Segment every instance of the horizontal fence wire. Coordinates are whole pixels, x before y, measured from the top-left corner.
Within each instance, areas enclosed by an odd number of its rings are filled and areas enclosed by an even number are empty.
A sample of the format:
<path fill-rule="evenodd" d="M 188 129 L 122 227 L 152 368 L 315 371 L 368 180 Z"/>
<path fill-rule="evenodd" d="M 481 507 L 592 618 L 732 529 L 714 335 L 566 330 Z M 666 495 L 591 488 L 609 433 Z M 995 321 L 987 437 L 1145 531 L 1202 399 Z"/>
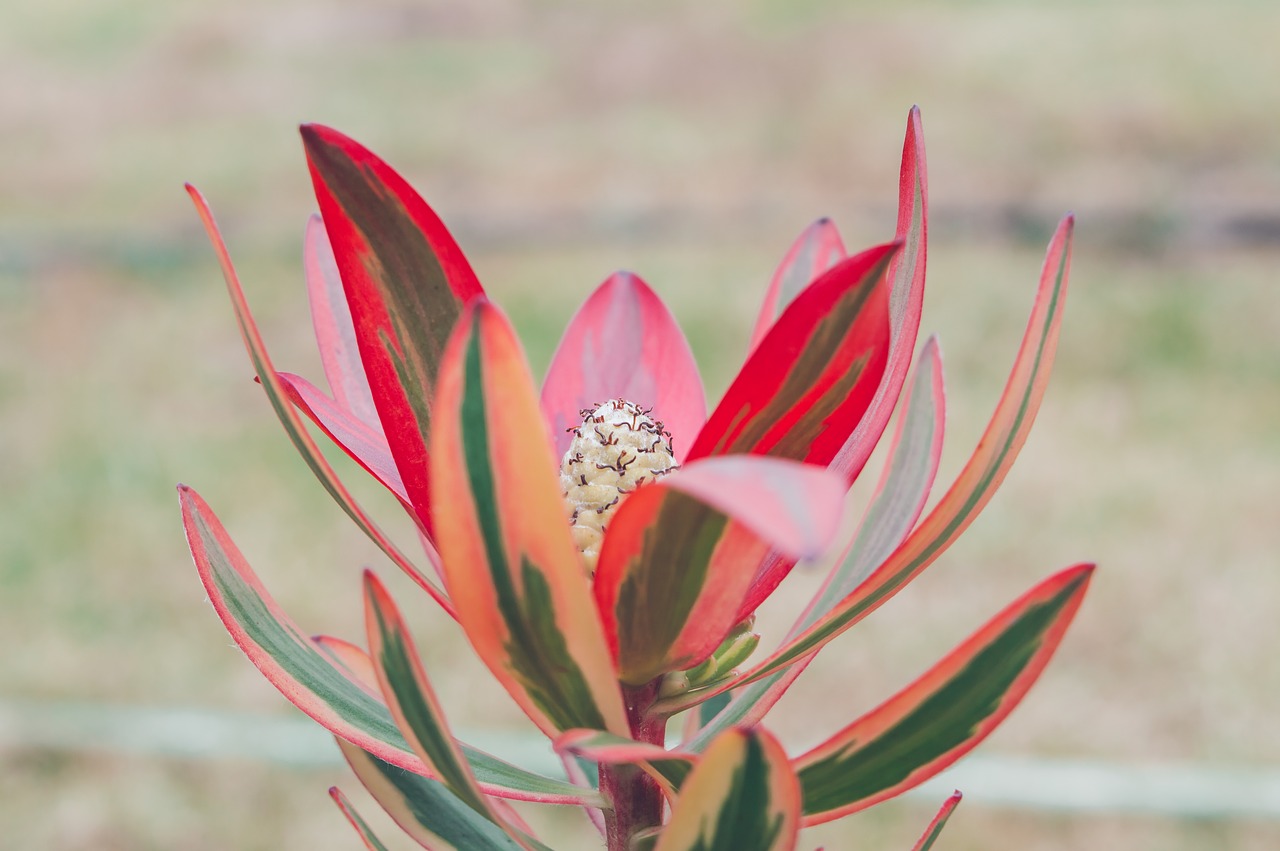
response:
<path fill-rule="evenodd" d="M 1128 763 L 1102 760 L 1006 756 L 977 753 L 907 794 L 937 803 L 958 788 L 966 794 L 966 804 L 1032 811 L 1110 815 L 1144 814 L 1181 819 L 1239 819 L 1280 820 L 1280 768 L 1211 766 L 1191 763 Z M 343 762 L 329 734 L 305 717 L 226 712 L 213 710 L 106 706 L 83 703 L 0 700 L 0 752 L 43 750 L 88 754 L 122 755 L 193 760 L 247 760 L 301 768 L 331 767 Z M 559 761 L 541 736 L 516 732 L 459 730 L 459 739 L 536 772 L 563 777 Z"/>

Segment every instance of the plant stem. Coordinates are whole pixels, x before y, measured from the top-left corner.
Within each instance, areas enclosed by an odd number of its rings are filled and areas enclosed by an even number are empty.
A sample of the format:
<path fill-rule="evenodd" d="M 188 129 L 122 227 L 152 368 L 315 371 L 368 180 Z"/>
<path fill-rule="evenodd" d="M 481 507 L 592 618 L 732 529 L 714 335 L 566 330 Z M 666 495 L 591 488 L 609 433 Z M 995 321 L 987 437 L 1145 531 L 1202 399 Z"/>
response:
<path fill-rule="evenodd" d="M 637 766 L 625 764 L 611 765 L 601 763 L 599 767 L 600 791 L 613 806 L 605 811 L 607 851 L 628 851 L 632 837 L 640 830 L 661 825 L 663 811 L 663 796 L 657 784 Z M 632 738 L 637 741 L 661 746 L 665 745 L 666 718 L 648 719 L 646 715 L 656 696 L 661 681 L 660 677 L 643 686 L 623 686 L 623 694 Z"/>

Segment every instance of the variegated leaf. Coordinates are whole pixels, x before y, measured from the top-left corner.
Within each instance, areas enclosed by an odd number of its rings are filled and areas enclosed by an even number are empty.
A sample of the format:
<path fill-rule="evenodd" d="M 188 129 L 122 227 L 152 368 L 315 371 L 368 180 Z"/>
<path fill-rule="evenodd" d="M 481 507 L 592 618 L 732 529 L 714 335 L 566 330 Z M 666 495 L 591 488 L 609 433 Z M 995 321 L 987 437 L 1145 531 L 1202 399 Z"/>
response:
<path fill-rule="evenodd" d="M 315 192 L 346 295 L 364 370 L 392 455 L 422 527 L 431 532 L 427 449 L 430 439 L 432 397 L 444 345 L 467 300 L 484 293 L 470 265 L 440 219 L 403 178 L 362 145 L 329 128 L 312 124 L 301 129 Z"/>
<path fill-rule="evenodd" d="M 798 834 L 801 803 L 800 786 L 781 746 L 774 737 L 760 727 L 748 730 L 730 729 L 712 742 L 683 785 L 673 807 L 671 819 L 660 835 L 655 851 L 788 851 L 795 848 Z"/>
<path fill-rule="evenodd" d="M 668 750 L 659 745 L 646 743 L 602 731 L 580 729 L 564 732 L 552 744 L 558 753 L 580 756 L 600 764 L 620 764 L 635 765 L 641 768 L 654 779 L 668 796 L 674 796 L 693 766 L 694 755 L 680 750 Z"/>
<path fill-rule="evenodd" d="M 622 681 L 638 686 L 663 673 L 695 666 L 712 654 L 739 620 L 737 613 L 752 576 L 744 567 L 753 565 L 772 548 L 796 558 L 820 555 L 838 528 L 845 489 L 844 480 L 820 467 L 764 457 L 729 456 L 692 461 L 677 473 L 637 489 L 619 507 L 604 538 L 595 583 L 596 599 Z"/>
<path fill-rule="evenodd" d="M 835 819 L 895 796 L 927 780 L 968 752 L 1002 722 L 1027 692 L 1056 649 L 1082 600 L 1094 565 L 1080 565 L 1058 573 L 1026 593 L 904 690 L 793 762 L 804 790 L 805 824 L 816 824 Z"/>
<path fill-rule="evenodd" d="M 297 707 L 334 734 L 389 762 L 419 774 L 428 770 L 400 734 L 385 705 L 360 682 L 360 672 L 335 659 L 331 649 L 314 643 L 276 604 L 204 501 L 191 489 L 179 487 L 188 544 L 211 603 L 233 640 L 270 682 Z M 487 793 L 515 799 L 557 803 L 600 803 L 595 792 L 530 772 L 463 745 L 463 751 L 482 788 Z"/>
<path fill-rule="evenodd" d="M 507 318 L 485 300 L 470 305 L 449 344 L 440 373 L 431 451 L 431 475 L 439 545 L 447 584 L 460 621 L 479 656 L 527 714 L 549 736 L 579 726 L 625 734 L 628 730 L 616 673 L 582 562 L 571 538 L 548 440 L 524 355 Z"/>

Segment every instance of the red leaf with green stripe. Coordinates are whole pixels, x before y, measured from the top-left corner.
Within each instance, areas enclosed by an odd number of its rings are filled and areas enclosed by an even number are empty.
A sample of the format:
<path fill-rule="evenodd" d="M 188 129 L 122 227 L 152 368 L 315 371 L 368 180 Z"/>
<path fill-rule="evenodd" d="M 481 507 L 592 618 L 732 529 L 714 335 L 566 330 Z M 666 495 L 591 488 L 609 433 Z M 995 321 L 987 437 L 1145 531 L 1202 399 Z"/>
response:
<path fill-rule="evenodd" d="M 349 822 L 359 835 L 368 851 L 388 851 L 385 845 L 373 834 L 372 830 L 359 813 L 338 788 L 334 786 L 329 788 L 329 795 Z"/>
<path fill-rule="evenodd" d="M 660 835 L 655 851 L 788 851 L 795 848 L 798 836 L 801 801 L 800 786 L 781 746 L 773 736 L 760 727 L 748 730 L 731 729 L 713 741 L 684 784 L 673 806 L 671 819 Z"/>
<path fill-rule="evenodd" d="M 911 851 L 929 851 L 940 834 L 951 815 L 962 799 L 962 794 L 957 790 L 945 801 L 916 844 Z"/>
<path fill-rule="evenodd" d="M 315 192 L 349 305 L 362 363 L 390 450 L 421 525 L 431 531 L 427 449 L 430 439 L 432 394 L 445 343 L 466 301 L 484 293 L 468 262 L 440 219 L 402 177 L 367 149 L 342 134 L 320 125 L 304 125 L 301 130 Z"/>
<path fill-rule="evenodd" d="M 712 455 L 747 454 L 769 455 L 823 465 L 829 464 L 860 420 L 879 383 L 888 351 L 889 335 L 885 273 L 897 245 L 876 247 L 839 263 L 813 283 L 794 300 L 751 355 L 698 436 L 688 456 L 689 461 Z"/>
<path fill-rule="evenodd" d="M 335 652 L 331 639 L 314 642 L 277 606 L 205 502 L 193 491 L 181 485 L 179 492 L 188 544 L 209 598 L 232 639 L 271 683 L 299 709 L 333 733 L 388 762 L 412 772 L 427 773 L 427 766 L 413 753 L 382 702 L 361 681 L 360 666 L 343 657 L 357 650 L 349 645 Z M 462 750 L 483 790 L 490 794 L 521 800 L 571 804 L 600 803 L 595 792 L 529 772 L 464 745 Z"/>
<path fill-rule="evenodd" d="M 773 276 L 761 306 L 750 340 L 749 353 L 756 348 L 791 301 L 806 287 L 848 254 L 834 224 L 828 218 L 822 218 L 810 225 L 793 243 Z"/>
<path fill-rule="evenodd" d="M 444 718 L 443 711 L 427 679 L 403 618 L 385 588 L 370 570 L 364 574 L 366 626 L 371 656 L 382 692 L 395 722 L 416 755 L 423 761 L 432 776 L 437 778 L 460 800 L 478 814 L 511 834 L 478 786 Z"/>
<path fill-rule="evenodd" d="M 797 558 L 820 555 L 839 527 L 845 490 L 844 480 L 820 467 L 777 459 L 749 456 L 727 456 L 692 462 L 673 475 L 635 490 L 619 507 L 604 538 L 595 583 L 596 599 L 623 682 L 640 685 L 667 671 L 688 669 L 710 656 L 740 619 L 736 616 L 752 577 L 750 570 L 771 548 Z"/>
<path fill-rule="evenodd" d="M 308 466 L 330 495 L 356 524 L 411 578 L 452 615 L 453 608 L 444 592 L 429 578 L 406 558 L 358 504 L 340 480 L 311 437 L 288 397 L 288 391 L 275 370 L 249 308 L 241 285 L 224 242 L 205 199 L 194 187 L 187 185 L 188 193 L 191 197 L 216 253 L 243 339 L 259 381 L 265 390 L 272 407 L 293 444 Z"/>
<path fill-rule="evenodd" d="M 540 399 L 559 457 L 567 450 L 571 437 L 566 430 L 581 423 L 580 410 L 619 397 L 654 411 L 670 433 L 679 459 L 688 448 L 706 419 L 705 397 L 702 382 L 687 340 L 662 300 L 638 276 L 620 271 L 604 282 L 585 302 L 569 324 L 550 364 Z"/>
<path fill-rule="evenodd" d="M 947 493 L 912 533 L 859 587 L 814 624 L 790 640 L 743 677 L 719 688 L 734 688 L 772 674 L 813 653 L 885 602 L 928 566 L 970 525 L 1003 480 L 1026 438 L 1043 397 L 1056 348 L 1068 278 L 1073 221 L 1070 216 L 1062 222 L 1050 244 L 1031 317 L 1009 380 L 979 445 Z"/>
<path fill-rule="evenodd" d="M 1058 646 L 1087 589 L 1094 565 L 1079 565 L 1054 575 L 1021 597 L 903 691 L 793 762 L 804 790 L 805 824 L 816 824 L 838 818 L 897 795 L 929 779 L 972 749 L 1004 720 L 1030 688 Z"/>
<path fill-rule="evenodd" d="M 617 677 L 580 557 L 572 541 L 548 439 L 522 349 L 506 317 L 483 298 L 467 309 L 448 347 L 440 373 L 431 448 L 433 501 L 444 573 L 462 625 L 479 656 L 526 713 L 549 737 L 576 726 L 628 733 Z"/>

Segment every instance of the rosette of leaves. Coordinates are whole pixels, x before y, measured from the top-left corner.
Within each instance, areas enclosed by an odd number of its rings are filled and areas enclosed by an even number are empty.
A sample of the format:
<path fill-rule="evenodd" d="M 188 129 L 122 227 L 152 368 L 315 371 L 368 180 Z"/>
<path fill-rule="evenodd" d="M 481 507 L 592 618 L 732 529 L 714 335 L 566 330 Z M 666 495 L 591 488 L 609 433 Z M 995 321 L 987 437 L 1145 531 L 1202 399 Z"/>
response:
<path fill-rule="evenodd" d="M 367 149 L 328 127 L 304 126 L 302 136 L 320 210 L 305 231 L 305 277 L 329 392 L 272 365 L 207 203 L 188 188 L 218 255 L 257 378 L 290 438 L 326 489 L 355 523 L 453 619 L 481 661 L 565 761 L 564 776 L 545 776 L 471 747 L 452 734 L 397 606 L 373 572 L 364 572 L 365 646 L 330 636 L 309 637 L 273 600 L 206 503 L 185 485 L 179 492 L 188 542 L 213 606 L 240 649 L 291 702 L 333 733 L 357 777 L 404 831 L 426 849 L 546 849 L 508 800 L 584 806 L 608 849 L 790 849 L 801 830 L 882 802 L 931 777 L 975 746 L 1012 711 L 1055 651 L 1085 592 L 1093 567 L 1084 563 L 1052 575 L 1021 596 L 906 688 L 805 752 L 789 754 L 761 722 L 818 652 L 917 577 L 970 525 L 1008 472 L 1036 415 L 1055 350 L 1068 276 L 1072 220 L 1063 220 L 1049 247 L 1024 338 L 987 429 L 962 471 L 927 514 L 943 435 L 943 377 L 937 340 L 918 341 L 925 276 L 928 193 L 919 113 L 912 110 L 903 147 L 897 231 L 889 243 L 848 255 L 833 224 L 821 219 L 798 237 L 767 288 L 742 369 L 710 414 L 689 345 L 659 297 L 635 274 L 614 273 L 571 320 L 538 393 L 517 338 L 442 222 L 405 180 Z M 757 654 L 753 613 L 799 561 L 823 554 L 837 534 L 844 497 L 882 439 L 887 458 L 862 520 L 820 589 L 778 646 Z M 313 441 L 308 420 L 393 494 L 421 532 L 417 560 L 389 538 L 346 489 Z M 330 791 L 370 849 L 384 847 L 337 789 Z M 959 796 L 947 801 L 917 847 L 929 847 Z"/>

